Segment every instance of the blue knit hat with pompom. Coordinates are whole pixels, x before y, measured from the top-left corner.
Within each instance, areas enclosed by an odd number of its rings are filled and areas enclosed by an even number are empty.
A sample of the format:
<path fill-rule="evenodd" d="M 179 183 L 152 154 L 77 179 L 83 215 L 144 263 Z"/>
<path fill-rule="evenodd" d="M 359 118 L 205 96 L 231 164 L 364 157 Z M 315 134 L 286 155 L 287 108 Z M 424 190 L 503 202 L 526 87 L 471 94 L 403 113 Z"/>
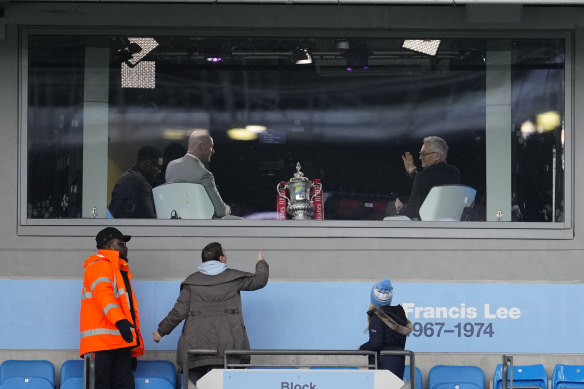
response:
<path fill-rule="evenodd" d="M 374 285 L 371 292 L 371 303 L 379 307 L 390 305 L 392 300 L 393 292 L 393 287 L 391 284 L 390 280 L 386 279 Z"/>

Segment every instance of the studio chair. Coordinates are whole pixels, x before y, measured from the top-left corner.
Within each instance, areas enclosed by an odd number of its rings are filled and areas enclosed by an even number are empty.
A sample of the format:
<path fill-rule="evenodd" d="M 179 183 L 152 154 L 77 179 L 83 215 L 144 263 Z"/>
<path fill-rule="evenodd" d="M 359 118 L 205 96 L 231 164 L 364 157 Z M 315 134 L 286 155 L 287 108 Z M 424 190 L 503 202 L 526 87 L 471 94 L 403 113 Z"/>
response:
<path fill-rule="evenodd" d="M 423 379 L 421 371 L 418 367 L 415 367 L 415 389 L 423 389 Z M 403 380 L 405 384 L 406 383 L 410 381 L 410 365 L 405 365 Z"/>
<path fill-rule="evenodd" d="M 470 186 L 462 185 L 440 185 L 432 188 L 419 209 L 420 219 L 423 221 L 460 221 L 462 217 L 465 208 L 470 207 L 473 203 L 476 196 L 476 190 Z"/>
<path fill-rule="evenodd" d="M 44 360 L 6 360 L 0 366 L 0 389 L 55 389 L 55 370 L 53 365 L 50 361 Z"/>
<path fill-rule="evenodd" d="M 438 365 L 431 368 L 428 374 L 428 389 L 485 389 L 485 375 L 481 368 L 474 366 L 460 366 Z"/>
<path fill-rule="evenodd" d="M 212 219 L 214 212 L 214 207 L 204 187 L 200 184 L 188 183 L 168 183 L 156 187 L 152 189 L 157 218 L 160 219 L 170 219 L 174 218 L 187 219 Z"/>
<path fill-rule="evenodd" d="M 68 360 L 64 362 L 61 366 L 60 371 L 60 389 L 83 389 L 84 379 L 84 364 L 83 360 L 79 359 L 80 360 Z"/>
<path fill-rule="evenodd" d="M 552 376 L 552 389 L 584 389 L 584 365 L 572 365 L 556 364 Z"/>
<path fill-rule="evenodd" d="M 511 388 L 544 389 L 548 389 L 548 378 L 544 367 L 541 363 L 534 365 L 512 365 L 513 376 L 511 381 L 511 370 L 507 370 L 507 387 Z M 498 364 L 495 370 L 493 378 L 493 389 L 501 389 L 503 385 L 503 371 L 502 364 Z"/>
<path fill-rule="evenodd" d="M 461 221 L 465 209 L 472 205 L 476 196 L 476 190 L 470 186 L 462 185 L 441 185 L 432 187 L 419 209 L 420 221 Z M 387 216 L 382 220 L 411 220 L 408 216 L 402 215 Z"/>
<path fill-rule="evenodd" d="M 173 363 L 169 361 L 161 360 L 150 361 L 146 360 L 145 361 L 139 360 L 136 371 L 134 373 L 135 389 L 176 389 L 176 369 Z"/>

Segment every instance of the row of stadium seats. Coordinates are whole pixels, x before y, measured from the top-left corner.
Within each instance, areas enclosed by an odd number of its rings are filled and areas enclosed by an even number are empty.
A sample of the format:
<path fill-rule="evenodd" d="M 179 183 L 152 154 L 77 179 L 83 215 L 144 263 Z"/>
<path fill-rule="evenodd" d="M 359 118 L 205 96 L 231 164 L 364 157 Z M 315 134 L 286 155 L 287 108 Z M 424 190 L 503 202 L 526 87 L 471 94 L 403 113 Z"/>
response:
<path fill-rule="evenodd" d="M 56 389 L 54 364 L 46 360 L 6 360 L 0 366 L 0 389 Z M 168 361 L 144 361 L 140 360 L 134 373 L 135 389 L 176 389 L 176 369 L 173 363 Z M 68 360 L 62 364 L 60 372 L 60 389 L 83 389 L 83 383 L 84 373 L 83 360 Z"/>
<path fill-rule="evenodd" d="M 6 360 L 0 366 L 0 389 L 55 389 L 55 369 L 52 363 L 46 360 Z M 481 368 L 474 366 L 460 366 L 438 365 L 431 368 L 428 373 L 428 389 L 485 389 L 485 375 Z M 176 389 L 176 368 L 173 363 L 168 361 L 145 361 L 141 360 L 134 374 L 136 389 Z M 514 365 L 512 372 L 512 388 L 548 389 L 548 377 L 543 365 Z M 556 364 L 550 381 L 551 389 L 584 389 L 584 365 L 570 365 Z M 83 389 L 83 360 L 68 360 L 61 365 L 60 389 Z M 492 389 L 502 389 L 502 365 L 498 364 L 495 370 L 492 382 Z M 423 379 L 420 369 L 415 367 L 415 389 L 423 389 Z M 410 376 L 410 366 L 406 365 L 403 379 L 408 383 Z M 511 371 L 508 371 L 508 386 L 510 386 Z"/>
<path fill-rule="evenodd" d="M 485 375 L 482 369 L 476 366 L 460 366 L 438 365 L 431 368 L 428 373 L 428 389 L 485 389 Z M 507 371 L 507 387 L 537 389 L 548 389 L 548 377 L 543 364 L 534 365 L 514 365 L 512 370 Z M 572 365 L 556 364 L 549 385 L 550 389 L 584 389 L 584 365 Z M 503 385 L 503 373 L 502 364 L 496 366 L 491 383 L 493 389 L 501 389 Z M 416 366 L 415 385 L 416 389 L 423 389 L 422 374 Z M 409 382 L 410 368 L 407 364 L 403 380 Z"/>

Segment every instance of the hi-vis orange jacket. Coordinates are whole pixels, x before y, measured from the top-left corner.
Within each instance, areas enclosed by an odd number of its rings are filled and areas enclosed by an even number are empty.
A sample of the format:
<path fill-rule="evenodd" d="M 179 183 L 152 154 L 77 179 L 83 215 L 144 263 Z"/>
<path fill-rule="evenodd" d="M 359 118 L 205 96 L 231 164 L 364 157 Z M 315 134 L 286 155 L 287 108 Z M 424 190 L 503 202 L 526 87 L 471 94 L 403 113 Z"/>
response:
<path fill-rule="evenodd" d="M 85 270 L 81 300 L 80 321 L 81 340 L 80 345 L 80 356 L 92 352 L 130 347 L 134 347 L 131 353 L 134 358 L 144 354 L 144 345 L 139 328 L 138 304 L 133 293 L 129 296 L 120 270 L 128 271 L 128 279 L 131 280 L 131 276 L 127 262 L 119 257 L 119 252 L 111 250 L 99 250 L 97 255 L 90 256 L 84 263 Z M 115 324 L 118 320 L 126 319 L 136 327 L 132 328 L 133 342 L 127 343 L 122 337 Z M 132 298 L 136 322 L 134 323 L 132 317 L 129 298 Z"/>

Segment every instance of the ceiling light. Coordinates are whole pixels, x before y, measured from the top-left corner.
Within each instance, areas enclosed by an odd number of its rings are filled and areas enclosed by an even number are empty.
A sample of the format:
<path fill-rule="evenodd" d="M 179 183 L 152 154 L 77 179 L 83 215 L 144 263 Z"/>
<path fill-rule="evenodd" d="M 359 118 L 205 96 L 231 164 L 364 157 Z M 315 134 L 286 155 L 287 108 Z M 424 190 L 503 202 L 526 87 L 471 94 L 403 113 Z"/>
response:
<path fill-rule="evenodd" d="M 425 54 L 432 56 L 435 56 L 438 50 L 441 40 L 404 40 L 402 47 L 413 51 Z"/>
<path fill-rule="evenodd" d="M 245 127 L 245 131 L 246 130 L 253 133 L 261 133 L 266 131 L 267 129 L 267 127 L 266 126 L 258 125 L 248 125 Z"/>
<path fill-rule="evenodd" d="M 358 69 L 364 70 L 368 69 L 368 58 L 369 52 L 366 47 L 355 47 L 357 48 L 352 48 L 346 51 L 344 54 L 346 58 L 347 66 L 347 71 L 350 71 Z"/>
<path fill-rule="evenodd" d="M 312 57 L 308 50 L 309 49 L 298 47 L 293 51 L 291 58 L 291 61 L 296 64 L 312 64 Z"/>
<path fill-rule="evenodd" d="M 230 139 L 243 141 L 247 141 L 254 140 L 258 138 L 258 134 L 256 133 L 251 132 L 243 128 L 233 128 L 229 130 L 228 129 L 227 134 Z"/>
<path fill-rule="evenodd" d="M 554 130 L 561 125 L 561 117 L 559 113 L 555 111 L 551 111 L 537 114 L 536 119 L 538 129 L 541 129 L 541 132 L 550 131 Z"/>

